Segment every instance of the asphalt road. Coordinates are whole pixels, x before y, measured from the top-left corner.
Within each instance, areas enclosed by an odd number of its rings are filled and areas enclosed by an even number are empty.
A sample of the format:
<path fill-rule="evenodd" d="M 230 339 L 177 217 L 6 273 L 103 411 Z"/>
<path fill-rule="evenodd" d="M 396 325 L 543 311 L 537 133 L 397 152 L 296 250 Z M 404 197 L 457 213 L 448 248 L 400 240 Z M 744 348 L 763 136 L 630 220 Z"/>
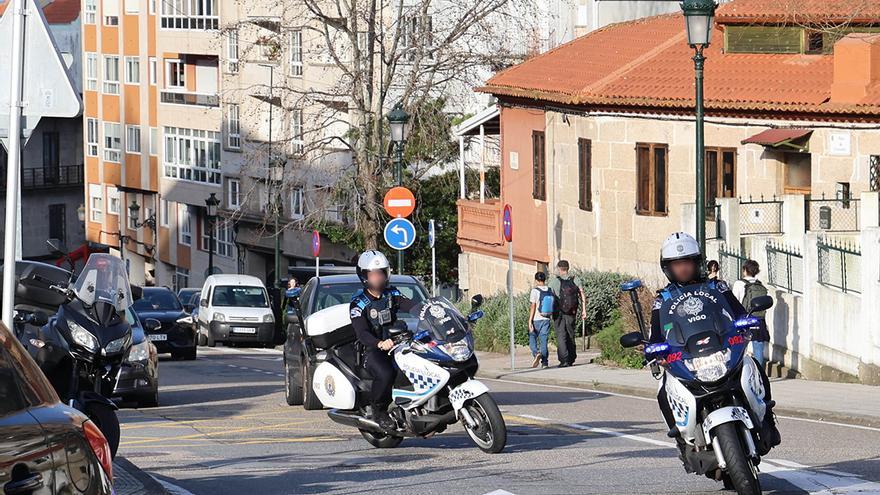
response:
<path fill-rule="evenodd" d="M 356 431 L 331 423 L 323 412 L 288 406 L 284 403 L 281 353 L 275 350 L 223 348 L 202 349 L 196 362 L 163 360 L 160 365 L 160 408 L 123 410 L 120 454 L 159 479 L 173 493 L 188 495 L 331 493 L 463 494 L 718 493 L 722 485 L 700 477 L 685 474 L 664 431 L 656 404 L 650 400 L 574 389 L 494 380 L 487 381 L 506 418 L 509 432 L 507 448 L 499 455 L 486 455 L 473 446 L 459 425 L 431 439 L 407 439 L 395 450 L 374 450 Z M 779 419 L 784 442 L 762 464 L 761 484 L 767 493 L 880 493 L 880 429 L 823 423 L 792 418 Z"/>

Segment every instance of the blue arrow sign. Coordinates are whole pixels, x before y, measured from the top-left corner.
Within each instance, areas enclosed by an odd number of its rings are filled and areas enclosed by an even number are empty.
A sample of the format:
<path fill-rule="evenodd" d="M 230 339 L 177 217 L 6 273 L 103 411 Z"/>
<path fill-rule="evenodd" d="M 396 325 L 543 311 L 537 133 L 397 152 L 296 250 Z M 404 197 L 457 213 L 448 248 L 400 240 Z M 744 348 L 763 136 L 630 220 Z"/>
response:
<path fill-rule="evenodd" d="M 384 238 L 387 244 L 392 248 L 396 250 L 404 250 L 410 247 L 414 243 L 416 235 L 414 225 L 408 220 L 404 218 L 395 218 L 387 223 L 384 230 Z"/>
<path fill-rule="evenodd" d="M 435 243 L 436 237 L 435 228 L 435 224 L 433 219 L 430 219 L 429 222 L 428 236 L 429 242 L 429 248 L 433 248 Z"/>

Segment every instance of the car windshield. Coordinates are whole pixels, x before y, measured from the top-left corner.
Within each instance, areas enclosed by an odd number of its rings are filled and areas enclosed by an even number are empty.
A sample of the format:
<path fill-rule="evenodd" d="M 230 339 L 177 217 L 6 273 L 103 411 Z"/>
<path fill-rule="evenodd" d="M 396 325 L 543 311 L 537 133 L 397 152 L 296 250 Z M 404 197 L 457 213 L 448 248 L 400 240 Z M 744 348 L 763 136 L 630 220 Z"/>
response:
<path fill-rule="evenodd" d="M 218 286 L 213 289 L 212 302 L 213 306 L 222 307 L 252 307 L 265 308 L 269 307 L 267 295 L 264 288 L 255 286 Z"/>
<path fill-rule="evenodd" d="M 103 302 L 113 305 L 117 311 L 123 311 L 131 305 L 133 300 L 130 285 L 125 267 L 121 259 L 107 254 L 97 253 L 91 255 L 74 285 L 74 290 L 78 298 L 85 304 L 90 306 L 98 302 Z"/>
<path fill-rule="evenodd" d="M 145 290 L 142 298 L 135 302 L 133 306 L 136 311 L 180 311 L 182 307 L 178 299 L 171 291 L 161 290 Z"/>
<path fill-rule="evenodd" d="M 309 314 L 319 311 L 338 304 L 349 304 L 354 294 L 364 287 L 358 282 L 350 283 L 328 283 L 318 285 L 313 305 Z M 403 283 L 394 285 L 401 293 L 405 297 L 419 303 L 423 302 L 427 297 L 420 285 L 413 283 Z"/>
<path fill-rule="evenodd" d="M 665 301 L 659 310 L 661 328 L 669 343 L 679 346 L 685 346 L 691 338 L 698 335 L 705 335 L 707 332 L 725 336 L 733 324 L 735 317 L 724 295 L 716 289 L 700 284 L 696 284 L 684 287 L 674 293 L 671 298 Z"/>

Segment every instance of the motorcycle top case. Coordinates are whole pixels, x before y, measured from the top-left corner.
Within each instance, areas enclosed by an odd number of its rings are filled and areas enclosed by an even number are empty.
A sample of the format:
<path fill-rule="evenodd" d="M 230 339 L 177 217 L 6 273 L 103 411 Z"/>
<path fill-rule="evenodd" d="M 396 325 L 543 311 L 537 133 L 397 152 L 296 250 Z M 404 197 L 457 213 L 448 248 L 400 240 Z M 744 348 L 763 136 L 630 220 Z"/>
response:
<path fill-rule="evenodd" d="M 58 307 L 66 302 L 66 296 L 48 288 L 53 285 L 67 287 L 70 279 L 70 272 L 50 264 L 32 261 L 17 261 L 15 268 L 17 281 L 14 302 L 15 306 L 28 306 L 47 309 L 54 313 Z M 0 269 L 0 275 L 5 268 L 5 264 Z M 0 288 L 0 296 L 2 296 L 2 288 Z"/>
<path fill-rule="evenodd" d="M 339 304 L 321 310 L 312 314 L 305 319 L 305 329 L 314 346 L 321 349 L 325 349 L 355 341 L 355 333 L 350 319 L 349 304 Z"/>

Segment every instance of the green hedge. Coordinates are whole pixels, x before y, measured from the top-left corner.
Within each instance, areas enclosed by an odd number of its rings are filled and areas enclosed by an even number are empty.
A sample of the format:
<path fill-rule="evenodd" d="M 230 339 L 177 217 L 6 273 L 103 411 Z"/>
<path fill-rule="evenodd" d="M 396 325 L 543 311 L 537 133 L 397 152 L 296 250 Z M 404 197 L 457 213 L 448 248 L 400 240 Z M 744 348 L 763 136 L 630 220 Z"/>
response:
<path fill-rule="evenodd" d="M 624 319 L 618 317 L 610 324 L 597 333 L 596 337 L 596 341 L 601 350 L 599 359 L 602 364 L 613 365 L 629 368 L 641 369 L 643 365 L 643 354 L 639 351 L 635 349 L 626 349 L 621 346 L 619 340 L 622 335 L 634 330 L 627 325 Z"/>

